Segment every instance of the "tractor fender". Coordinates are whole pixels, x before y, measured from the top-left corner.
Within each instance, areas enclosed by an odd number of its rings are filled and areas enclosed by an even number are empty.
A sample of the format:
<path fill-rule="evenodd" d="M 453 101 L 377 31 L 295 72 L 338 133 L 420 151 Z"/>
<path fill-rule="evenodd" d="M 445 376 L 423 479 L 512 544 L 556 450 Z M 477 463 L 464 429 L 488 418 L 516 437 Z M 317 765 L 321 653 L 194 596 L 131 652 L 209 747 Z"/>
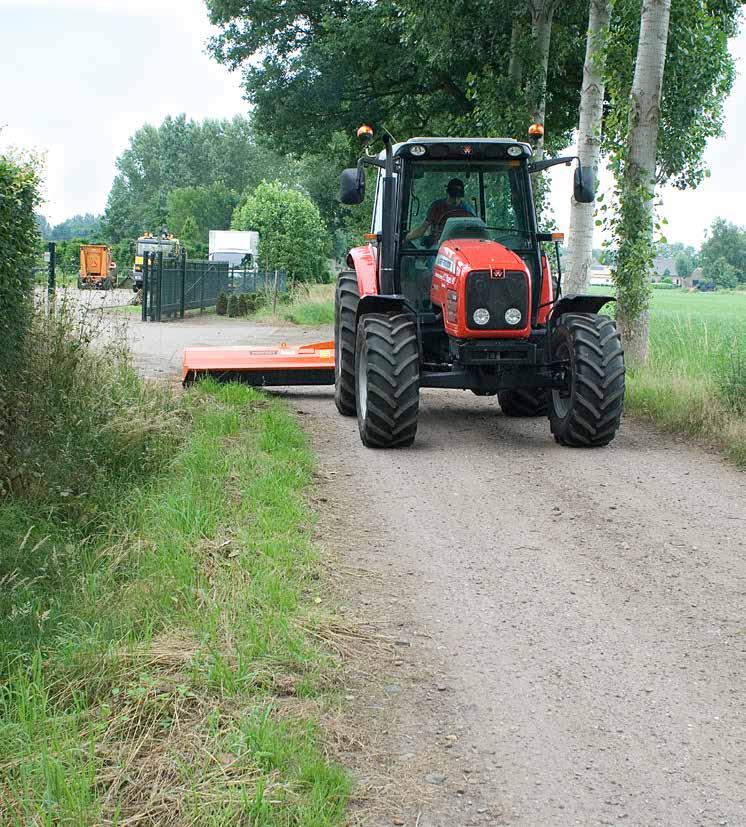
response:
<path fill-rule="evenodd" d="M 553 306 L 551 312 L 551 318 L 555 319 L 566 313 L 597 313 L 607 303 L 616 301 L 615 297 L 611 296 L 603 296 L 584 294 L 568 294 L 559 299 Z"/>
<path fill-rule="evenodd" d="M 388 295 L 384 296 L 376 295 L 361 296 L 357 309 L 357 321 L 363 316 L 372 313 L 407 312 L 412 312 L 412 309 L 408 305 L 407 299 L 402 295 Z"/>
<path fill-rule="evenodd" d="M 372 245 L 367 245 L 351 249 L 347 257 L 347 263 L 349 268 L 355 271 L 358 282 L 358 289 L 360 297 L 378 294 L 377 269 L 377 249 Z"/>

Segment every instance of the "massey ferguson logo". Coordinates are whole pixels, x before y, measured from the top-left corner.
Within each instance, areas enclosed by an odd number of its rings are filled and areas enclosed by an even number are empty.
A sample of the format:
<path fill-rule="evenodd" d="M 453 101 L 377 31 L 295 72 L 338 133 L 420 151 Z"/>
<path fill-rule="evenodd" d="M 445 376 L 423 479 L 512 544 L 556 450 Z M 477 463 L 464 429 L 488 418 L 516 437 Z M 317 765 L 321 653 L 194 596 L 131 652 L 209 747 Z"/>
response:
<path fill-rule="evenodd" d="M 506 274 L 506 273 L 504 268 L 491 268 L 490 273 L 490 279 L 504 279 Z"/>

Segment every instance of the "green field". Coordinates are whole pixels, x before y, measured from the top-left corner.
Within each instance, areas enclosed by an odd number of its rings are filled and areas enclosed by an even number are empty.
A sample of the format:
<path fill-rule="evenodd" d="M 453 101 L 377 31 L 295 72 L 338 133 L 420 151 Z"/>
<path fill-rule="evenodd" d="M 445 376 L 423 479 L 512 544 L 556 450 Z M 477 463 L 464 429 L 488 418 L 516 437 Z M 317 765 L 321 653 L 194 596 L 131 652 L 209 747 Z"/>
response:
<path fill-rule="evenodd" d="M 643 368 L 631 369 L 628 374 L 627 412 L 653 420 L 666 430 L 688 435 L 721 448 L 739 465 L 746 466 L 746 298 L 746 292 L 691 293 L 678 290 L 654 290 L 651 302 L 649 363 Z M 601 287 L 592 292 L 606 292 Z"/>

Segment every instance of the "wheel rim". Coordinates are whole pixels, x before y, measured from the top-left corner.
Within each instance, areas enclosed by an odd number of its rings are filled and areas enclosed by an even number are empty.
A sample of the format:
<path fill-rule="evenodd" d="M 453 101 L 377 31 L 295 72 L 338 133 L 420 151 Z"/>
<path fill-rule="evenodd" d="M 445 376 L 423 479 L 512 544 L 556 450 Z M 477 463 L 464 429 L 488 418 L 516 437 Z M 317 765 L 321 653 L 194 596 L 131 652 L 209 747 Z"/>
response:
<path fill-rule="evenodd" d="M 555 413 L 561 418 L 565 418 L 568 414 L 571 408 L 572 386 L 572 379 L 568 378 L 565 387 L 560 389 L 552 389 L 552 403 Z M 569 359 L 570 355 L 567 346 L 563 344 L 557 349 L 556 356 L 559 359 Z"/>
<path fill-rule="evenodd" d="M 362 357 L 358 360 L 357 375 L 358 401 L 358 413 L 363 420 L 367 413 L 367 373 L 365 361 Z"/>

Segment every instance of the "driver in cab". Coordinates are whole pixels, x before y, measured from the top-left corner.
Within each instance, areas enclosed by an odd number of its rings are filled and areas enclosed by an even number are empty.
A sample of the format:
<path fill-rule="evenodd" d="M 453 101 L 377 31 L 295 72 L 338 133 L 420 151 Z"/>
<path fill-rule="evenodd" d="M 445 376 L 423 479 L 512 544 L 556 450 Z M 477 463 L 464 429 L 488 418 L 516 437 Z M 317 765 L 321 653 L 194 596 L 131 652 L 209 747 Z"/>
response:
<path fill-rule="evenodd" d="M 465 186 L 461 179 L 455 178 L 449 180 L 446 186 L 447 197 L 435 200 L 430 206 L 426 217 L 422 224 L 411 230 L 405 238 L 410 241 L 423 237 L 428 246 L 433 246 L 439 241 L 446 222 L 449 218 L 460 217 L 476 217 L 474 211 L 464 198 Z"/>

